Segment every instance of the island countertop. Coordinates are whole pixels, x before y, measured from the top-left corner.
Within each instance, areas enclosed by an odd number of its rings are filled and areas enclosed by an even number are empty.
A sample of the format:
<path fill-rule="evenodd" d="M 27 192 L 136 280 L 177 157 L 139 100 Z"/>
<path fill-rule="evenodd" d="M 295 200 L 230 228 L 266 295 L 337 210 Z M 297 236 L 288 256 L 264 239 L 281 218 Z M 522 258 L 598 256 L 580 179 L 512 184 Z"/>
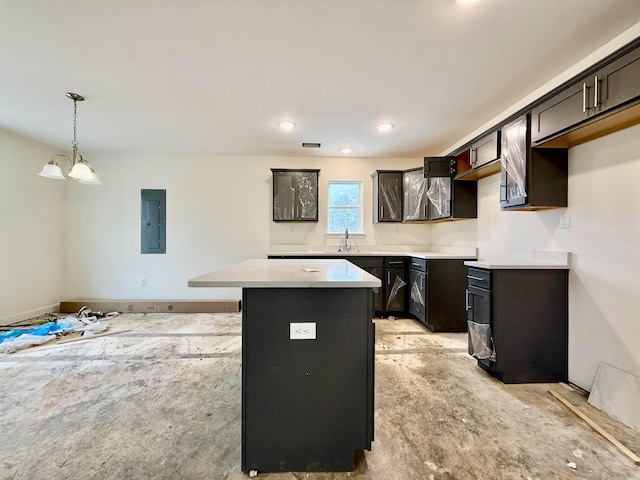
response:
<path fill-rule="evenodd" d="M 188 287 L 235 287 L 258 288 L 376 288 L 381 287 L 381 280 L 346 260 L 340 259 L 280 259 L 276 260 L 260 259 L 250 259 L 188 280 Z"/>

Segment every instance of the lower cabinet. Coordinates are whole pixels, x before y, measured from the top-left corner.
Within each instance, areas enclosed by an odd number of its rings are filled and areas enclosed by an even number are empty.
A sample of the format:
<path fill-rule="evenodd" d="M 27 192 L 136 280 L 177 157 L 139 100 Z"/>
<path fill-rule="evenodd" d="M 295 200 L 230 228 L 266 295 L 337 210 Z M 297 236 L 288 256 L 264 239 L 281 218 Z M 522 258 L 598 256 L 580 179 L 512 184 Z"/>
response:
<path fill-rule="evenodd" d="M 374 294 L 374 310 L 376 316 L 401 315 L 408 313 L 408 290 L 407 285 L 409 281 L 407 274 L 407 257 L 371 257 L 349 256 L 346 259 L 375 276 L 381 279 L 382 283 L 382 287 Z"/>
<path fill-rule="evenodd" d="M 303 258 L 314 259 L 345 259 L 373 275 L 381 280 L 382 286 L 373 293 L 373 310 L 376 316 L 381 317 L 390 315 L 401 316 L 409 313 L 408 286 L 409 280 L 407 267 L 408 263 L 408 257 L 361 256 L 354 255 L 342 256 L 338 255 L 334 256 L 304 256 L 270 255 L 268 259 L 299 259 Z"/>
<path fill-rule="evenodd" d="M 446 259 L 427 260 L 411 257 L 411 263 L 409 293 L 409 313 L 417 320 L 430 330 L 436 332 L 467 332 L 467 324 L 465 312 L 464 297 L 467 284 L 467 268 L 464 264 L 464 260 Z"/>
<path fill-rule="evenodd" d="M 467 310 L 469 349 L 469 354 L 476 358 L 479 366 L 504 383 L 541 383 L 566 382 L 568 375 L 568 269 L 488 269 L 468 268 Z"/>

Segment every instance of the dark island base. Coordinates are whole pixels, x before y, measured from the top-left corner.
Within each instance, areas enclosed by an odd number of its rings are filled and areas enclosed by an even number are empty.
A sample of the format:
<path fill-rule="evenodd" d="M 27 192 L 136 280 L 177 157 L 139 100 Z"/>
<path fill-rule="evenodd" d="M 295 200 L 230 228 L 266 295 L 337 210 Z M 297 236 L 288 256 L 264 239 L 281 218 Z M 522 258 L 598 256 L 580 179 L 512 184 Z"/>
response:
<path fill-rule="evenodd" d="M 373 438 L 373 356 L 374 352 L 373 291 L 369 288 L 244 288 L 242 303 L 243 334 L 242 377 L 242 470 L 264 472 L 307 471 L 352 471 L 355 466 L 355 451 L 370 449 Z M 316 340 L 290 340 L 290 327 L 291 323 L 316 322 Z"/>

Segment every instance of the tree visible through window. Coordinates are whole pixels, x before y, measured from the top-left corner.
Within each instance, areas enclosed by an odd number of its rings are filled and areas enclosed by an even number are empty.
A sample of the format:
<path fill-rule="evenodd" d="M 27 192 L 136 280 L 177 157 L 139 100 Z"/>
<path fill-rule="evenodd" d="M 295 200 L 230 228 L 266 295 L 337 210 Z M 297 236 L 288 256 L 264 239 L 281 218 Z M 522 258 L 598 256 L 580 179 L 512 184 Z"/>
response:
<path fill-rule="evenodd" d="M 363 232 L 362 217 L 362 181 L 356 180 L 328 180 L 329 192 L 329 204 L 328 233 L 342 233 L 347 229 L 351 232 Z"/>

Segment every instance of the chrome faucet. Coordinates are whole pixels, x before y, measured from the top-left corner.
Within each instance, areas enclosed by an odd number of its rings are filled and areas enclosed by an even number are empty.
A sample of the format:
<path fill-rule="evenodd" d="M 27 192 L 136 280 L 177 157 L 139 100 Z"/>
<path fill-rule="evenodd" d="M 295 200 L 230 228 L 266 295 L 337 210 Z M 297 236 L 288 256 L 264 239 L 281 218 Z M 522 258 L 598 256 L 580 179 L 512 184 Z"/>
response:
<path fill-rule="evenodd" d="M 347 252 L 351 250 L 351 247 L 348 242 L 349 238 L 348 228 L 345 228 L 343 244 L 342 252 Z"/>

